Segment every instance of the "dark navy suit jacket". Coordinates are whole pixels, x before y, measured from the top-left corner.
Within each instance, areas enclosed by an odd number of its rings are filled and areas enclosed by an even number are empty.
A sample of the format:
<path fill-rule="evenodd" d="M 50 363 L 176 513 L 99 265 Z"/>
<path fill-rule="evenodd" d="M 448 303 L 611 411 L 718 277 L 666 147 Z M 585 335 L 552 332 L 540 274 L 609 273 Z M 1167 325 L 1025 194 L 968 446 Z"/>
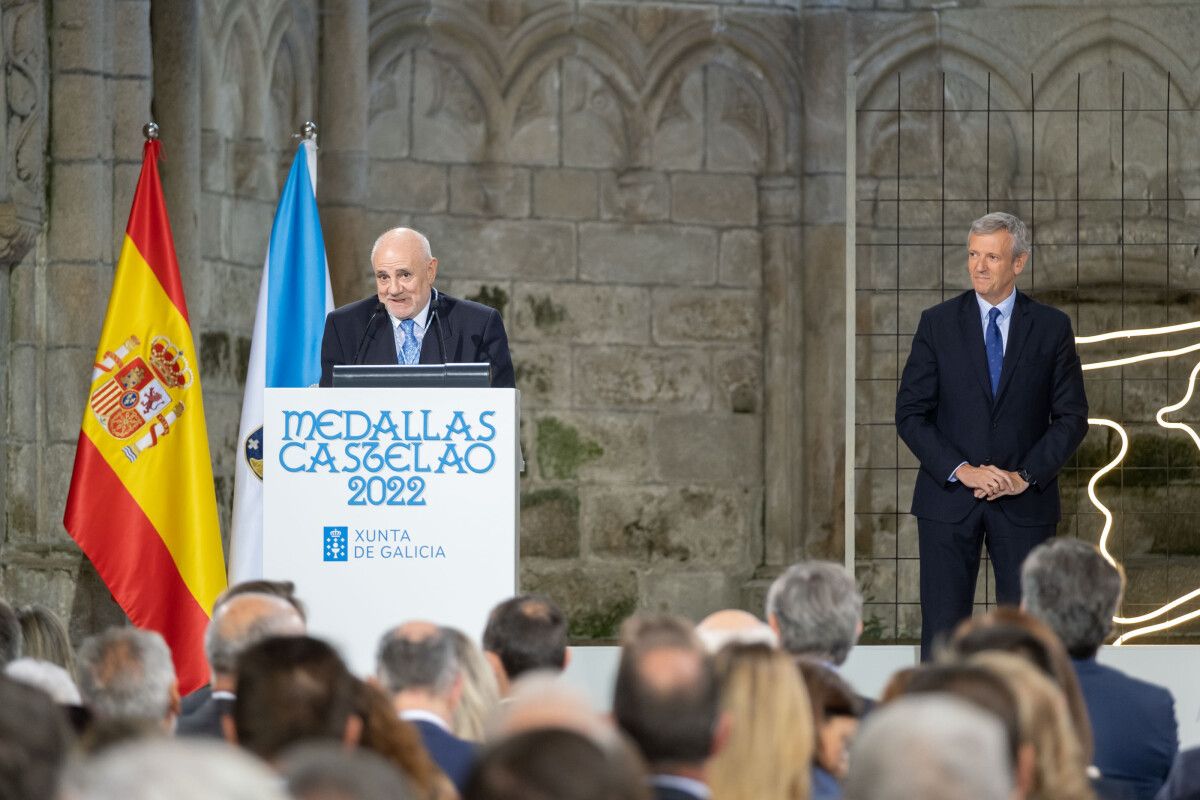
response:
<path fill-rule="evenodd" d="M 995 465 L 1010 472 L 1026 468 L 1036 483 L 1020 495 L 994 500 L 1013 525 L 1053 525 L 1060 517 L 1057 475 L 1086 434 L 1088 409 L 1081 368 L 1069 319 L 1062 311 L 1040 304 L 1018 291 L 1011 319 L 998 392 L 993 398 L 987 366 L 979 306 L 973 290 L 926 310 L 921 316 L 897 396 L 896 417 L 898 433 L 920 462 L 911 509 L 914 516 L 952 524 L 965 519 L 978 502 L 969 487 L 947 480 L 961 463 Z"/>
<path fill-rule="evenodd" d="M 1194 748 L 1180 752 L 1174 764 L 1167 780 L 1156 796 L 1154 800 L 1194 800 L 1200 797 L 1200 748 Z"/>
<path fill-rule="evenodd" d="M 411 722 L 418 729 L 425 747 L 436 764 L 451 779 L 461 796 L 464 791 L 466 783 L 477 756 L 477 746 L 472 742 L 458 738 L 433 722 L 418 719 Z"/>
<path fill-rule="evenodd" d="M 1128 796 L 1152 799 L 1166 779 L 1178 751 L 1178 736 L 1173 697 L 1167 689 L 1132 677 L 1091 659 L 1073 661 L 1091 721 L 1094 740 L 1094 764 L 1104 777 L 1106 783 L 1122 784 L 1133 790 Z"/>
<path fill-rule="evenodd" d="M 453 297 L 439 292 L 432 301 L 420 357 L 420 364 L 490 362 L 492 369 L 492 387 L 515 387 L 515 378 L 505 330 L 500 315 L 496 310 L 478 303 Z M 391 322 L 385 310 L 372 317 L 378 300 L 373 296 L 336 309 L 327 316 L 322 342 L 321 359 L 322 365 L 321 386 L 332 386 L 332 366 L 343 364 L 393 364 L 398 361 Z M 360 344 L 364 347 L 361 361 L 354 361 Z"/>

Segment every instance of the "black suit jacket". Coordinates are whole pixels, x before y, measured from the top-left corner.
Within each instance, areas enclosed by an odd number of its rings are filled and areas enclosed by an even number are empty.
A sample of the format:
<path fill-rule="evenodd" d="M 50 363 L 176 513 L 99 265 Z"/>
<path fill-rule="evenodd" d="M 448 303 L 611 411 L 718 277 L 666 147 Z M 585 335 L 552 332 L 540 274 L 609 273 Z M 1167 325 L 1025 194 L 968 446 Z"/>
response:
<path fill-rule="evenodd" d="M 897 395 L 896 418 L 898 433 L 920 462 L 911 509 L 915 516 L 952 524 L 965 518 L 978 503 L 969 487 L 947 480 L 962 461 L 972 465 L 991 464 L 1007 470 L 1027 469 L 1036 483 L 1021 494 L 995 500 L 1011 523 L 1022 525 L 1053 525 L 1060 517 L 1057 475 L 1086 434 L 1088 410 L 1080 361 L 1077 355 L 1069 318 L 1059 310 L 1038 303 L 1018 291 L 1009 327 L 1008 338 L 997 396 L 992 397 L 979 307 L 973 290 L 926 310 L 921 317 Z"/>
<path fill-rule="evenodd" d="M 421 351 L 420 364 L 491 362 L 493 387 L 515 387 L 515 379 L 505 330 L 499 312 L 487 306 L 437 292 L 432 303 Z M 373 296 L 336 309 L 327 316 L 323 337 L 321 356 L 322 365 L 321 386 L 332 386 L 332 366 L 342 364 L 393 364 L 397 362 L 394 334 L 386 310 L 372 317 L 378 300 Z M 355 357 L 361 342 L 364 347 L 362 359 L 356 363 Z"/>
<path fill-rule="evenodd" d="M 221 718 L 224 714 L 233 715 L 233 700 L 225 697 L 212 698 L 211 694 L 204 703 L 179 718 L 176 730 L 177 735 L 183 737 L 207 737 L 221 739 L 225 738 Z"/>

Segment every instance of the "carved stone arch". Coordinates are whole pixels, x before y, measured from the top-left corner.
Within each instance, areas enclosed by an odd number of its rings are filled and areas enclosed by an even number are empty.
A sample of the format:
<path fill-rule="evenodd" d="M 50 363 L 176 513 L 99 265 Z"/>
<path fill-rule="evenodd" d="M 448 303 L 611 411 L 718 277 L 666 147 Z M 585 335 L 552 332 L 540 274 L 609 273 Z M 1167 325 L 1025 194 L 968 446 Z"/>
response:
<path fill-rule="evenodd" d="M 763 172 L 773 174 L 793 171 L 799 154 L 800 117 L 802 113 L 801 78 L 796 61 L 779 41 L 763 35 L 761 31 L 738 21 L 730 21 L 724 31 L 714 37 L 711 24 L 696 23 L 680 30 L 652 53 L 647 65 L 647 83 L 645 90 L 649 130 L 657 129 L 665 105 L 691 73 L 705 64 L 714 63 L 741 74 L 764 89 L 755 89 L 769 121 Z"/>
<path fill-rule="evenodd" d="M 995 49 L 967 31 L 954 31 L 952 36 L 924 21 L 902 29 L 864 55 L 860 62 L 857 97 L 860 113 L 858 138 L 867 157 L 860 159 L 860 176 L 891 180 L 900 169 L 905 196 L 944 197 L 949 200 L 986 197 L 1003 202 L 1027 196 L 1032 168 L 1025 120 L 1005 111 L 987 113 L 987 109 L 1028 109 L 1030 102 L 1027 74 L 1023 90 L 1011 63 L 1000 63 L 1003 53 L 990 60 L 980 59 L 979 52 L 995 53 Z M 896 114 L 898 74 L 900 78 L 903 109 L 921 108 L 926 110 Z M 939 123 L 932 112 L 946 108 L 944 148 Z M 960 212 L 972 215 L 983 208 L 977 204 Z M 896 165 L 897 151 L 902 164 Z"/>
<path fill-rule="evenodd" d="M 260 56 L 265 45 L 256 17 L 247 5 L 241 3 L 229 5 L 217 28 L 216 43 L 215 77 L 218 111 L 216 119 L 224 118 L 226 113 L 223 108 L 226 99 L 220 95 L 222 87 L 235 89 L 239 102 L 234 119 L 241 123 L 223 132 L 235 139 L 263 138 L 263 118 L 260 101 L 265 95 L 266 79 L 262 72 L 263 66 Z M 236 57 L 240 62 L 241 70 L 230 70 L 231 60 Z"/>

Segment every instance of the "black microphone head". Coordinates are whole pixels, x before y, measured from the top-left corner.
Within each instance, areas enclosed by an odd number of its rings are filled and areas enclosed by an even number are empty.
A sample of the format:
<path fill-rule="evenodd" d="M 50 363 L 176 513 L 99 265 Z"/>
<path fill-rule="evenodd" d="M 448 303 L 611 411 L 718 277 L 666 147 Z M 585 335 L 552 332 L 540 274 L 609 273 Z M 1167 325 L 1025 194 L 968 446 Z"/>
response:
<path fill-rule="evenodd" d="M 374 308 L 373 309 L 373 313 L 377 314 L 385 310 L 385 306 L 382 300 L 377 300 Z"/>

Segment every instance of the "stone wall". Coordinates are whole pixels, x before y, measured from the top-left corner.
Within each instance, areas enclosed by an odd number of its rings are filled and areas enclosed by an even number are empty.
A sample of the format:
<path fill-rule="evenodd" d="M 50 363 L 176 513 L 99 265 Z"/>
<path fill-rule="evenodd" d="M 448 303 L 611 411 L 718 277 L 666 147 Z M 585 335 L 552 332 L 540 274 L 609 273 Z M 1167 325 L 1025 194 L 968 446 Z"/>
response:
<path fill-rule="evenodd" d="M 799 556 L 842 558 L 844 345 L 845 107 L 847 74 L 856 71 L 860 102 L 885 103 L 897 70 L 910 77 L 916 98 L 936 102 L 943 70 L 954 102 L 974 102 L 991 72 L 997 99 L 1022 109 L 1031 72 L 1047 105 L 1070 95 L 1073 74 L 1101 71 L 1108 98 L 1120 73 L 1147 98 L 1169 69 L 1182 107 L 1197 98 L 1187 33 L 1197 28 L 1191 4 L 960 3 L 752 0 L 207 0 L 203 3 L 136 0 L 2 0 L 7 118 L 0 170 L 0 395 L 4 537 L 0 553 L 0 593 L 18 602 L 38 600 L 69 616 L 77 635 L 121 616 L 60 525 L 88 372 L 140 159 L 141 125 L 152 113 L 163 126 L 164 181 L 201 360 L 222 527 L 227 533 L 238 418 L 255 301 L 274 205 L 304 119 L 321 124 L 318 193 L 337 300 L 344 303 L 370 292 L 366 253 L 375 234 L 398 223 L 425 229 L 440 260 L 442 288 L 498 307 L 505 316 L 523 395 L 522 584 L 564 602 L 579 637 L 604 637 L 633 608 L 668 609 L 696 616 L 726 604 L 758 609 L 767 580 Z M 861 487 L 858 531 L 859 579 L 872 601 L 872 634 L 882 638 L 914 634 L 912 532 L 896 488 L 901 452 L 886 432 L 860 437 L 858 465 L 889 468 L 891 481 Z M 859 121 L 860 218 L 883 231 L 887 164 L 898 143 L 913 159 L 912 190 L 930 188 L 931 142 L 918 123 L 882 112 Z M 994 130 L 996 198 L 1028 185 L 1021 113 Z M 1160 135 L 1147 108 L 1123 154 L 1148 179 L 1159 174 L 1138 143 Z M 1111 172 L 1117 138 L 1112 126 L 1097 125 L 1090 160 Z M 885 414 L 892 388 L 856 395 L 860 408 Z M 978 186 L 976 173 L 951 150 L 952 175 Z M 1070 186 L 1046 173 L 1045 196 L 1067 201 Z M 863 333 L 877 324 L 869 297 L 856 313 Z M 1066 206 L 1038 207 L 1043 232 Z M 1148 227 L 1163 217 L 1148 200 L 1140 214 Z M 1095 313 L 1111 313 L 1114 300 L 1101 297 Z M 928 225 L 919 214 L 904 230 Z"/>

